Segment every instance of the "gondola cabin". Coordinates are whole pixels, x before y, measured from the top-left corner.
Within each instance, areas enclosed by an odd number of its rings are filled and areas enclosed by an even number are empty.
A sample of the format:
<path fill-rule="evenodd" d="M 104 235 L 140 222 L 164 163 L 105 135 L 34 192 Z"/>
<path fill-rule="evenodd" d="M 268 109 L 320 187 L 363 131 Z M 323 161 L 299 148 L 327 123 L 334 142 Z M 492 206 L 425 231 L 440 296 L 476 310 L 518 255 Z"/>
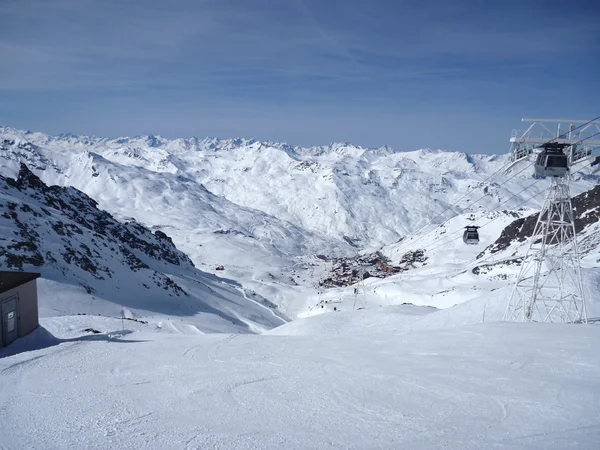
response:
<path fill-rule="evenodd" d="M 539 177 L 563 177 L 569 172 L 568 163 L 568 156 L 562 151 L 568 145 L 552 143 L 550 144 L 545 144 L 542 150 L 538 155 L 535 162 L 535 175 Z"/>
<path fill-rule="evenodd" d="M 595 159 L 591 164 L 592 169 L 592 173 L 594 174 L 598 172 L 600 172 L 600 156 L 599 156 L 595 158 Z"/>
<path fill-rule="evenodd" d="M 463 235 L 463 240 L 466 244 L 471 245 L 475 245 L 479 243 L 479 241 L 478 226 L 466 226 Z"/>

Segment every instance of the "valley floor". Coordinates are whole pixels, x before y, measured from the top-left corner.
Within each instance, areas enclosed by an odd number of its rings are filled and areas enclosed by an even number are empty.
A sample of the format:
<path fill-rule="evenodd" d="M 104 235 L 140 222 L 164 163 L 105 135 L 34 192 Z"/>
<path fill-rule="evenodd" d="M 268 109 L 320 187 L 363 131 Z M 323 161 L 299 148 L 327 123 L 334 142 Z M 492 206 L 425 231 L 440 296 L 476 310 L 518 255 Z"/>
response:
<path fill-rule="evenodd" d="M 409 331 L 410 320 L 417 320 L 424 311 L 413 310 L 395 331 L 380 312 L 369 320 L 370 311 L 327 315 L 329 324 L 322 334 L 314 334 L 313 318 L 296 322 L 288 335 L 285 330 L 290 324 L 263 335 L 224 334 L 178 335 L 147 330 L 135 321 L 125 325 L 130 331 L 122 331 L 118 320 L 111 324 L 118 332 L 87 335 L 60 324 L 70 318 L 43 319 L 44 328 L 15 344 L 45 347 L 8 356 L 8 347 L 0 352 L 0 448 L 21 449 L 76 448 L 182 449 L 187 448 L 249 449 L 254 448 L 290 449 L 319 448 L 347 449 L 432 448 L 488 449 L 492 448 L 537 449 L 597 449 L 600 432 L 600 327 L 578 325 L 489 323 L 442 330 Z M 359 325 L 377 320 L 383 328 L 367 333 Z M 389 320 L 397 320 L 399 310 L 394 311 Z M 105 318 L 96 327 L 108 327 Z M 307 333 L 303 335 L 301 323 L 307 324 Z"/>

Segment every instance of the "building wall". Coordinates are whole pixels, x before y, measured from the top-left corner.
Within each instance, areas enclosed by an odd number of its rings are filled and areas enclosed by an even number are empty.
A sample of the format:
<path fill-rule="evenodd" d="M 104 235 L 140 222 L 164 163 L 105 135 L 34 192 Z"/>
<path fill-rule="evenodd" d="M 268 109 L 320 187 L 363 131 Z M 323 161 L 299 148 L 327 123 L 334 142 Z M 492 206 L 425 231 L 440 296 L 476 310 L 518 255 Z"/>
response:
<path fill-rule="evenodd" d="M 29 334 L 39 326 L 38 307 L 38 300 L 36 279 L 29 282 L 19 287 L 19 311 L 20 315 L 19 330 L 19 337 Z"/>
<path fill-rule="evenodd" d="M 37 288 L 36 279 L 0 294 L 0 302 L 11 297 L 15 294 L 18 294 L 18 310 L 17 314 L 19 337 L 22 337 L 30 333 L 39 326 Z M 0 323 L 0 347 L 3 347 L 1 328 L 1 320 Z"/>

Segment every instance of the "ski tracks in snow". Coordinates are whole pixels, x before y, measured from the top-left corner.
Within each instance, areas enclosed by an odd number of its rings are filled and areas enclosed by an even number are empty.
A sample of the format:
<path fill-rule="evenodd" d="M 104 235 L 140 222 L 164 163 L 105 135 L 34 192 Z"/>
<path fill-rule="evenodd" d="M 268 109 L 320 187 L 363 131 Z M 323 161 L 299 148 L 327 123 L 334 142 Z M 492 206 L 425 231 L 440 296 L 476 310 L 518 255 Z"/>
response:
<path fill-rule="evenodd" d="M 239 335 L 231 334 L 226 337 L 222 340 L 218 342 L 215 346 L 211 347 L 207 354 L 209 359 L 215 362 L 224 363 L 228 361 L 223 359 L 219 356 L 219 350 L 224 346 L 235 339 L 239 337 Z"/>
<path fill-rule="evenodd" d="M 194 325 L 187 323 L 181 322 L 178 324 L 171 320 L 165 322 L 168 323 L 171 329 L 177 334 L 196 334 L 194 335 L 205 334 L 200 330 Z"/>
<path fill-rule="evenodd" d="M 249 386 L 266 382 L 279 380 L 282 376 L 268 376 L 270 377 L 265 377 L 237 382 L 228 387 L 223 392 L 230 397 L 237 405 L 249 409 L 253 408 L 239 398 L 242 396 L 236 394 L 237 391 Z M 253 399 L 254 403 L 256 401 Z"/>
<path fill-rule="evenodd" d="M 44 354 L 35 356 L 31 358 L 22 360 L 2 368 L 0 364 L 0 377 L 11 377 L 16 374 L 27 369 L 40 365 L 40 361 L 49 356 L 56 357 L 62 355 L 71 353 L 77 350 L 77 347 L 81 346 L 85 342 L 77 342 L 67 343 L 67 342 L 51 346 L 46 349 L 40 350 L 45 352 Z M 3 361 L 0 358 L 0 363 Z"/>
<path fill-rule="evenodd" d="M 282 322 L 282 324 L 286 324 L 288 322 L 287 321 L 279 316 L 270 308 L 251 298 L 247 296 L 246 292 L 244 288 L 238 288 L 242 293 L 245 299 L 251 302 L 268 311 L 273 316 Z"/>
<path fill-rule="evenodd" d="M 0 371 L 0 377 L 10 376 L 22 369 L 23 369 L 32 364 L 36 361 L 47 356 L 48 355 L 40 355 L 32 358 L 15 363 L 5 368 Z"/>

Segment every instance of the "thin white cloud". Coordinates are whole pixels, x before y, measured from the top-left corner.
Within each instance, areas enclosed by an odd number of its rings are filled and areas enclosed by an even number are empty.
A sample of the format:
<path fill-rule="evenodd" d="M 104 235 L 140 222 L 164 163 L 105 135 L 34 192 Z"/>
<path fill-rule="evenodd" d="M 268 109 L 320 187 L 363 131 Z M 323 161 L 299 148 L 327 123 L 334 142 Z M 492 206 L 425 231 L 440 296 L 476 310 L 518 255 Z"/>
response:
<path fill-rule="evenodd" d="M 423 145 L 462 148 L 465 137 L 456 131 L 461 121 L 479 129 L 482 138 L 496 130 L 505 151 L 505 134 L 522 115 L 592 115 L 599 99 L 592 87 L 598 67 L 600 31 L 593 16 L 584 9 L 568 8 L 559 17 L 529 5 L 532 1 L 520 0 L 515 10 L 508 0 L 501 3 L 478 2 L 359 0 L 160 0 L 0 0 L 0 122 L 44 131 L 107 134 L 161 133 L 172 137 L 191 134 L 251 137 L 286 140 L 300 145 L 346 139 L 365 145 L 391 144 L 404 149 Z M 561 83 L 569 84 L 569 92 L 556 112 L 555 89 Z M 577 69 L 554 73 L 558 63 L 568 65 L 577 60 Z M 425 123 L 434 124 L 438 135 L 414 129 Z M 503 123 L 494 122 L 504 113 Z"/>
<path fill-rule="evenodd" d="M 0 27 L 6 31 L 0 38 L 0 54 L 10 62 L 9 69 L 0 72 L 0 90 L 59 90 L 92 87 L 189 86 L 240 81 L 261 83 L 261 78 L 283 77 L 292 81 L 315 78 L 354 82 L 444 76 L 468 72 L 468 65 L 516 65 L 547 58 L 577 49 L 577 42 L 594 33 L 585 23 L 570 24 L 559 33 L 541 33 L 537 26 L 517 30 L 506 30 L 473 21 L 458 14 L 429 14 L 425 8 L 413 5 L 396 18 L 387 18 L 385 10 L 368 14 L 370 3 L 361 1 L 338 3 L 345 6 L 334 14 L 318 8 L 322 3 L 298 0 L 294 2 L 210 0 L 205 1 L 59 0 L 25 0 L 8 3 L 0 17 Z M 450 64 L 442 57 L 457 57 L 466 67 Z M 458 7 L 444 5 L 451 12 Z M 353 10 L 365 16 L 353 17 Z"/>

